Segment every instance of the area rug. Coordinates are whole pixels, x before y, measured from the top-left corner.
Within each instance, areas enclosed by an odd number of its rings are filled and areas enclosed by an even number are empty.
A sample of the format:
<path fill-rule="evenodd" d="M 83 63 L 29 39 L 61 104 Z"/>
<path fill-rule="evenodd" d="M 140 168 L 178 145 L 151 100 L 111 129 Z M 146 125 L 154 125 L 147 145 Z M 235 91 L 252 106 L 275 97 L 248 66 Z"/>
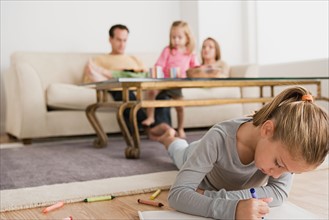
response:
<path fill-rule="evenodd" d="M 126 159 L 124 153 L 126 146 L 121 136 L 110 137 L 107 147 L 99 149 L 92 147 L 93 138 L 89 138 L 78 140 L 70 140 L 34 143 L 30 145 L 11 144 L 1 145 L 0 154 L 0 175 L 1 211 L 7 211 L 48 205 L 60 200 L 67 202 L 72 202 L 81 201 L 87 197 L 105 195 L 111 194 L 116 195 L 127 195 L 137 193 L 149 192 L 157 188 L 168 189 L 171 184 L 177 171 L 176 167 L 172 162 L 165 149 L 160 143 L 148 140 L 144 137 L 141 141 L 141 153 L 139 159 Z M 194 131 L 187 134 L 187 138 L 189 142 L 199 139 L 206 131 Z"/>
<path fill-rule="evenodd" d="M 9 190 L 0 190 L 0 205 L 1 209 L 0 212 L 31 208 L 46 206 L 62 201 L 66 203 L 80 202 L 89 197 L 110 195 L 117 196 L 131 195 L 135 194 L 151 192 L 157 189 L 169 189 L 174 180 L 178 171 L 165 171 L 167 172 L 162 172 L 140 175 L 136 175 L 125 177 L 119 177 L 88 181 L 49 185 L 43 186 Z"/>
<path fill-rule="evenodd" d="M 39 143 L 16 148 L 0 149 L 0 166 L 1 164 L 0 184 L 1 190 L 40 186 L 43 185 L 93 180 L 114 177 L 118 177 L 149 173 L 172 170 L 176 170 L 176 168 L 168 156 L 166 150 L 159 143 L 143 140 L 141 151 L 140 159 L 126 159 L 124 152 L 126 145 L 121 137 L 111 138 L 107 147 L 99 149 L 92 147 L 93 139 L 86 140 L 69 141 L 49 143 Z"/>

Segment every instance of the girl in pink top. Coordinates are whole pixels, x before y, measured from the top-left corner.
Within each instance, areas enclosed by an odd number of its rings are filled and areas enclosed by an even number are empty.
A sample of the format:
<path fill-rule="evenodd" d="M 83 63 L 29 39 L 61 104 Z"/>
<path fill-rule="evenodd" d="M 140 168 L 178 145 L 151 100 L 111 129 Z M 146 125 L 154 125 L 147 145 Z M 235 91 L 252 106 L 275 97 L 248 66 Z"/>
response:
<path fill-rule="evenodd" d="M 156 67 L 161 67 L 164 74 L 164 78 L 170 78 L 171 76 L 170 72 L 172 67 L 178 70 L 176 77 L 182 78 L 186 78 L 186 70 L 199 65 L 197 58 L 194 52 L 195 42 L 189 27 L 187 23 L 183 21 L 175 21 L 172 25 L 170 31 L 170 42 L 169 46 L 165 47 L 155 65 Z M 183 124 L 184 124 L 184 116 L 183 107 L 176 107 L 178 128 L 177 129 L 178 136 L 182 138 L 186 137 Z M 146 126 L 150 126 L 154 121 L 154 108 L 147 108 L 147 118 L 141 123 Z M 181 99 L 183 98 L 181 89 L 174 89 L 170 90 L 165 91 L 168 95 L 174 99 Z M 157 95 L 158 91 L 149 91 L 149 99 L 153 99 Z"/>

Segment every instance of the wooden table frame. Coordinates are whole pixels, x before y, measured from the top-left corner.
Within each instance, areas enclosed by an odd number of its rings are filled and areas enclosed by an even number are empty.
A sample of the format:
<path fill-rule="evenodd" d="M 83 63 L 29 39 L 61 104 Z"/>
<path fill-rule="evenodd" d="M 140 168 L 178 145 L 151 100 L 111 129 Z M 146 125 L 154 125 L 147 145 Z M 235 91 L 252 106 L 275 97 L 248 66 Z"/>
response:
<path fill-rule="evenodd" d="M 90 84 L 88 85 L 96 89 L 97 99 L 97 103 L 88 106 L 86 110 L 87 117 L 97 134 L 97 138 L 94 143 L 94 147 L 106 147 L 108 138 L 96 116 L 96 110 L 101 107 L 117 108 L 117 119 L 127 146 L 125 153 L 126 158 L 139 158 L 140 150 L 140 139 L 136 116 L 137 112 L 140 108 L 157 107 L 197 106 L 226 104 L 247 103 L 265 103 L 271 100 L 274 96 L 274 89 L 276 86 L 307 85 L 315 85 L 318 93 L 314 96 L 316 100 L 322 100 L 329 101 L 329 98 L 321 96 L 321 79 L 329 80 L 329 77 L 306 77 L 302 78 L 239 78 L 217 79 L 152 79 L 130 78 L 115 79 L 107 81 Z M 146 90 L 158 90 L 180 88 L 213 88 L 215 87 L 239 87 L 241 92 L 241 98 L 198 99 L 196 100 L 145 100 L 142 93 Z M 249 98 L 243 97 L 242 88 L 246 87 L 257 87 L 261 90 L 258 98 Z M 122 94 L 123 100 L 119 102 L 111 101 L 107 101 L 107 96 L 108 90 L 122 90 Z M 131 107 L 130 116 L 130 121 L 133 128 L 132 134 L 127 127 L 123 114 L 124 110 Z M 136 101 L 129 100 L 129 91 L 136 91 Z M 264 97 L 264 87 L 270 87 L 270 97 Z"/>

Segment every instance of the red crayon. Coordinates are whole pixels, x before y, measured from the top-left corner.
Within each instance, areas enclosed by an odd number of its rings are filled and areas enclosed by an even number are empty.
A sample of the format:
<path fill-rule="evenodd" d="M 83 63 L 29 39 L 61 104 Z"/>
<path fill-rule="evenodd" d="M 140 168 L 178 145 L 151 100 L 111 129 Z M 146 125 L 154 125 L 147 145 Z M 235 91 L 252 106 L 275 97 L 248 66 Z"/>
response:
<path fill-rule="evenodd" d="M 143 204 L 154 206 L 159 207 L 165 206 L 163 204 L 158 202 L 146 200 L 138 199 L 138 203 Z"/>

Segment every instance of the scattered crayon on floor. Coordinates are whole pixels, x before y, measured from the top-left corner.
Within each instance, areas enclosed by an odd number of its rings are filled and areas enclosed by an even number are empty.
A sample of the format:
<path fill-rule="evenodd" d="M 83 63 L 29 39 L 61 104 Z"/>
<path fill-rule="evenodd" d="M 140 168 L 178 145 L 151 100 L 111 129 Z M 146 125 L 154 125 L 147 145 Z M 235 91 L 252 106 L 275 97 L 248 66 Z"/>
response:
<path fill-rule="evenodd" d="M 44 211 L 41 212 L 46 213 L 47 213 L 53 210 L 60 208 L 64 205 L 64 202 L 59 202 L 55 204 L 48 207 L 42 210 Z"/>
<path fill-rule="evenodd" d="M 157 191 L 151 195 L 150 198 L 152 200 L 153 200 L 161 193 L 161 189 L 157 189 L 159 190 L 155 190 Z"/>
<path fill-rule="evenodd" d="M 149 205 L 153 206 L 160 207 L 164 206 L 162 203 L 153 201 L 147 200 L 138 199 L 137 202 L 141 204 Z"/>

